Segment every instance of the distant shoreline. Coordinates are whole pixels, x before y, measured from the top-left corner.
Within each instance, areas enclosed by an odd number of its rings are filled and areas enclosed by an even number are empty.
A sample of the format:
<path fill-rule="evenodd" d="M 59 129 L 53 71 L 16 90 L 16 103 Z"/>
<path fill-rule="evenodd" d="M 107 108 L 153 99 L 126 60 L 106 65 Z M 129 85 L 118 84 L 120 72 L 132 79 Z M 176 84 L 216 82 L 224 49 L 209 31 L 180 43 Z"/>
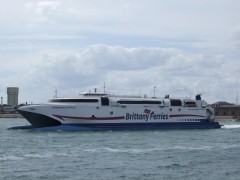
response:
<path fill-rule="evenodd" d="M 24 117 L 20 114 L 16 113 L 17 114 L 0 114 L 0 118 L 22 118 Z"/>
<path fill-rule="evenodd" d="M 17 114 L 0 114 L 0 118 L 24 118 L 21 114 L 15 113 Z M 218 120 L 231 120 L 235 119 L 236 120 L 240 119 L 239 115 L 238 117 L 234 116 L 215 116 L 215 119 Z"/>

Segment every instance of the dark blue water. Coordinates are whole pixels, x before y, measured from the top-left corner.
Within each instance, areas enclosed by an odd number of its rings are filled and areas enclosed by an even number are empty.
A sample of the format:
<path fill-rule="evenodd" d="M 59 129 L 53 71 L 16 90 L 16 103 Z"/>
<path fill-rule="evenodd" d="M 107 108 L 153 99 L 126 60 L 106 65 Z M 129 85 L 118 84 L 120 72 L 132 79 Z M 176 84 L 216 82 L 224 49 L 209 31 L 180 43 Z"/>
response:
<path fill-rule="evenodd" d="M 0 119 L 0 180 L 29 179 L 47 179 L 51 180 L 58 179 L 110 179 L 152 179 L 179 179 L 184 180 L 189 179 L 193 180 L 208 179 L 214 180 L 239 179 L 240 175 L 240 123 L 233 121 L 224 121 L 220 124 L 225 124 L 222 129 L 198 130 L 163 130 L 149 131 L 85 132 L 44 132 L 24 130 L 7 130 L 9 127 L 29 124 L 23 119 Z"/>

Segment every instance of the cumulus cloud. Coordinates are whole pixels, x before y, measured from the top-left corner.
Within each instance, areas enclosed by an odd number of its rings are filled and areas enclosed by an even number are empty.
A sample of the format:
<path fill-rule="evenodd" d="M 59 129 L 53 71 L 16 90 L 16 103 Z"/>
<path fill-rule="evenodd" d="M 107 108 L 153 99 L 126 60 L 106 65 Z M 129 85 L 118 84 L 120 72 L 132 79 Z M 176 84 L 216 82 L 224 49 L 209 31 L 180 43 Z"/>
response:
<path fill-rule="evenodd" d="M 228 99 L 232 96 L 233 100 L 240 84 L 240 80 L 236 78 L 240 76 L 240 73 L 237 68 L 238 62 L 227 61 L 225 56 L 214 55 L 190 54 L 177 49 L 158 48 L 154 47 L 146 48 L 141 47 L 137 48 L 127 48 L 119 46 L 110 46 L 101 44 L 97 44 L 75 51 L 63 51 L 55 53 L 50 53 L 46 52 L 38 56 L 37 62 L 31 65 L 27 68 L 16 78 L 16 76 L 11 76 L 7 79 L 1 79 L 1 83 L 7 86 L 6 81 L 10 81 L 20 87 L 22 100 L 27 101 L 42 102 L 42 98 L 45 101 L 53 96 L 56 88 L 61 96 L 76 95 L 82 91 L 92 90 L 96 87 L 103 92 L 103 84 L 106 83 L 106 91 L 117 94 L 129 94 L 153 96 L 153 89 L 156 85 L 156 95 L 162 97 L 167 94 L 174 96 L 187 96 L 194 95 L 198 93 L 205 93 L 205 97 L 212 102 L 219 100 Z M 234 62 L 235 68 L 231 67 Z"/>

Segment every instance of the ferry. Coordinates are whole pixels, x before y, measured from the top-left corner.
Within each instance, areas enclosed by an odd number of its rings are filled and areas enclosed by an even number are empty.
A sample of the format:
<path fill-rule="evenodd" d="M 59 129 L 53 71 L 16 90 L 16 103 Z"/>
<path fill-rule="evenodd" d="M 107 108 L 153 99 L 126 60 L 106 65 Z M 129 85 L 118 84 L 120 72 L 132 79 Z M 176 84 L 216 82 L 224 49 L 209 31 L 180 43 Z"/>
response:
<path fill-rule="evenodd" d="M 201 99 L 201 95 L 197 95 L 195 99 L 185 98 L 172 98 L 168 95 L 163 98 L 152 98 L 137 96 L 120 96 L 94 92 L 94 93 L 87 92 L 73 98 L 55 98 L 51 99 L 45 104 L 28 105 L 18 108 L 18 112 L 32 125 L 23 128 L 53 130 L 106 130 L 144 130 L 167 129 L 208 129 L 221 128 L 220 124 L 214 120 L 214 111 L 205 101 Z"/>

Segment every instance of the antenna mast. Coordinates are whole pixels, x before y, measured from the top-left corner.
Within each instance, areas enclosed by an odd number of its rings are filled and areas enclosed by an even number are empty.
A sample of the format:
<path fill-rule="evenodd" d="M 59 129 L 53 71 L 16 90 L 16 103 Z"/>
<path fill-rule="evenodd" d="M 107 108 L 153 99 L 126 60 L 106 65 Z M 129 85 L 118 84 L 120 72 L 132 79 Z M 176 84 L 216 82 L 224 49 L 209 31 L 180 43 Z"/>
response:
<path fill-rule="evenodd" d="M 155 94 L 156 86 L 154 86 L 154 97 L 155 99 Z"/>
<path fill-rule="evenodd" d="M 55 90 L 55 98 L 57 98 L 57 90 Z"/>
<path fill-rule="evenodd" d="M 238 105 L 238 92 L 237 94 L 236 101 L 236 105 Z"/>
<path fill-rule="evenodd" d="M 105 92 L 105 81 L 104 83 L 104 94 Z"/>

